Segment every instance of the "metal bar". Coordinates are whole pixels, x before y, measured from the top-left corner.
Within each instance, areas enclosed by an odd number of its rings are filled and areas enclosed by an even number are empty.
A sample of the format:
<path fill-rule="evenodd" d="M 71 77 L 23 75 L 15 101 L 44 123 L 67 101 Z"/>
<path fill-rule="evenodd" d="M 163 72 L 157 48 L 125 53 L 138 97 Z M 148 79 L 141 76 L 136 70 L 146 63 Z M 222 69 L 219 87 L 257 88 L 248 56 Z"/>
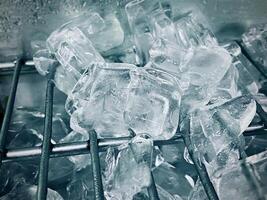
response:
<path fill-rule="evenodd" d="M 183 137 L 184 142 L 192 161 L 193 161 L 195 168 L 203 185 L 205 191 L 209 199 L 210 200 L 219 200 L 219 199 L 215 190 L 209 178 L 209 176 L 204 165 L 202 164 L 201 166 L 196 156 L 194 155 L 193 150 L 193 149 L 189 135 L 190 134 L 184 134 Z"/>
<path fill-rule="evenodd" d="M 37 197 L 38 200 L 45 200 L 47 195 L 47 189 L 48 173 L 49 161 L 51 149 L 51 144 L 52 126 L 53 106 L 53 102 L 54 84 L 52 80 L 54 75 L 54 70 L 51 70 L 48 76 L 47 85 L 46 95 L 45 106 L 45 116 L 44 133 L 42 147 L 41 155 L 40 159 L 39 172 L 38 182 Z M 51 66 L 51 69 L 54 69 L 52 68 L 56 66 Z"/>
<path fill-rule="evenodd" d="M 79 142 L 65 143 L 57 144 L 53 145 L 49 156 L 51 158 L 67 156 L 72 156 L 77 155 L 86 154 L 90 153 L 89 141 L 85 141 L 83 142 Z M 3 163 L 15 161 L 35 158 L 41 155 L 41 147 L 28 147 L 26 148 L 6 149 L 3 159 Z M 117 146 L 128 142 L 132 137 L 122 137 L 119 138 L 98 139 L 98 146 L 100 152 L 104 152 L 108 147 Z M 267 134 L 267 130 L 266 130 L 261 126 L 256 126 L 243 133 L 245 137 L 246 136 L 251 136 Z M 157 140 L 153 141 L 153 146 L 158 146 L 174 144 L 178 143 L 182 138 L 181 136 L 177 136 L 169 140 Z"/>
<path fill-rule="evenodd" d="M 151 184 L 147 189 L 149 197 L 150 200 L 160 200 L 159 197 L 156 186 L 153 175 L 152 171 L 151 173 Z"/>
<path fill-rule="evenodd" d="M 93 130 L 89 132 L 90 142 L 89 141 L 90 145 L 91 152 L 90 150 L 92 164 L 93 174 L 94 191 L 96 200 L 104 200 L 104 193 L 102 181 L 101 172 L 100 162 L 99 155 L 98 147 L 97 134 L 97 133 Z"/>
<path fill-rule="evenodd" d="M 15 66 L 15 69 L 12 81 L 11 89 L 7 104 L 7 107 L 4 116 L 1 130 L 0 135 L 0 167 L 1 169 L 2 162 L 5 152 L 5 146 L 6 138 L 12 115 L 13 109 L 14 106 L 16 93 L 19 79 L 19 77 L 22 66 L 24 63 L 23 59 L 18 59 Z"/>

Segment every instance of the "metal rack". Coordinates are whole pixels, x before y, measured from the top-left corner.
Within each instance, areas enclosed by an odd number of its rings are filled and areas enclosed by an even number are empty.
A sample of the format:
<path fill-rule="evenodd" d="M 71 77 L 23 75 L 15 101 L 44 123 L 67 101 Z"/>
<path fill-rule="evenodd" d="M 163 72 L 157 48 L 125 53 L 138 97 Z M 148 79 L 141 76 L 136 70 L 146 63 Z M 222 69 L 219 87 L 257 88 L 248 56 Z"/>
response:
<path fill-rule="evenodd" d="M 47 79 L 47 84 L 45 104 L 45 112 L 44 135 L 42 145 L 41 147 L 20 148 L 14 149 L 6 149 L 5 144 L 6 139 L 12 115 L 19 78 L 22 67 L 26 62 L 22 59 L 18 59 L 15 64 L 10 94 L 7 105 L 0 134 L 0 171 L 2 163 L 35 158 L 40 157 L 39 173 L 38 182 L 37 199 L 42 200 L 46 199 L 47 193 L 49 158 L 86 154 L 90 153 L 91 157 L 95 198 L 97 200 L 104 200 L 104 194 L 101 176 L 99 156 L 99 152 L 104 151 L 111 146 L 116 146 L 128 142 L 132 137 L 97 139 L 97 135 L 95 131 L 90 131 L 90 140 L 83 142 L 77 142 L 61 144 L 51 144 L 53 105 L 54 84 L 52 80 L 54 75 L 53 70 L 49 75 Z M 204 165 L 201 165 L 193 153 L 193 148 L 188 134 L 181 134 L 177 132 L 176 136 L 169 140 L 155 140 L 153 143 L 154 146 L 159 146 L 163 145 L 174 144 L 182 140 L 187 148 L 207 195 L 210 200 L 219 200 L 218 196 L 210 180 Z M 257 112 L 261 118 L 263 125 L 250 127 L 244 132 L 244 136 L 266 134 L 267 120 L 267 115 L 259 104 L 257 104 Z M 149 198 L 155 200 L 159 199 L 152 172 L 152 183 L 148 190 Z M 262 194 L 258 194 L 260 200 L 262 198 Z M 7 65 L 11 67 L 13 63 Z M 256 187 L 255 191 L 259 191 Z"/>

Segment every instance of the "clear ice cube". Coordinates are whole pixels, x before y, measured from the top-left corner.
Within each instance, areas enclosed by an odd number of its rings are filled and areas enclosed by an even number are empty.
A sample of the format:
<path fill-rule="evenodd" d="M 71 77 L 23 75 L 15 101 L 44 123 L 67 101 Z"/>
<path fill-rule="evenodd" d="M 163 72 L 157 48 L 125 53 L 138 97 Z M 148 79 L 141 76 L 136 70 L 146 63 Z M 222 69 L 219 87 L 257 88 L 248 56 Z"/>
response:
<path fill-rule="evenodd" d="M 75 110 L 71 117 L 71 126 L 73 130 L 81 133 L 85 133 L 89 130 L 94 128 L 100 137 L 106 137 L 127 136 L 129 135 L 128 130 L 123 120 L 123 112 L 125 108 L 128 94 L 128 88 L 130 81 L 130 70 L 136 66 L 128 64 L 114 64 L 108 64 L 98 65 L 93 69 L 88 70 L 79 81 L 70 96 L 66 106 L 69 111 Z"/>
<path fill-rule="evenodd" d="M 243 200 L 260 199 L 257 193 L 257 190 L 250 179 L 249 175 L 247 174 L 246 170 L 251 170 L 249 166 L 244 166 L 244 165 L 240 163 L 233 165 L 232 166 L 225 169 L 220 172 L 220 176 L 216 177 L 212 177 L 212 180 L 216 190 L 218 194 L 218 197 L 223 200 L 227 200 L 232 198 L 235 197 L 235 199 L 239 200 Z M 256 176 L 254 175 L 252 174 L 252 176 Z M 247 167 L 247 169 L 244 168 Z"/>
<path fill-rule="evenodd" d="M 191 192 L 189 198 L 188 196 L 188 200 L 208 200 L 208 198 L 205 191 L 203 186 L 200 180 L 201 179 L 198 179 L 194 186 L 193 190 Z"/>
<path fill-rule="evenodd" d="M 38 51 L 33 55 L 33 59 L 35 66 L 35 67 L 39 74 L 43 75 L 41 76 L 46 76 L 49 72 L 50 67 L 55 64 L 57 63 L 57 62 L 51 54 L 48 49 L 43 49 Z"/>
<path fill-rule="evenodd" d="M 189 85 L 184 88 L 181 105 L 181 109 L 182 108 L 180 117 L 182 122 L 187 115 L 188 112 L 190 112 L 200 106 L 203 106 L 207 104 L 216 90 L 216 88 L 219 83 L 223 78 L 231 65 L 232 59 L 229 53 L 223 48 L 218 46 L 208 47 L 201 46 L 194 49 L 192 57 L 184 68 L 184 72 L 178 78 L 181 85 Z"/>
<path fill-rule="evenodd" d="M 122 44 L 124 37 L 124 33 L 121 26 L 119 21 L 114 13 L 110 13 L 102 17 L 98 13 L 94 12 L 89 12 L 91 13 L 86 13 L 81 15 L 74 18 L 70 21 L 63 25 L 57 30 L 52 33 L 48 40 L 48 46 L 53 53 L 57 49 L 68 30 L 73 30 L 77 28 L 83 33 L 85 37 L 92 41 L 92 44 L 98 51 L 103 52 L 107 51 Z M 109 36 L 112 35 L 112 37 Z"/>
<path fill-rule="evenodd" d="M 149 49 L 150 60 L 153 64 L 152 67 L 155 67 L 163 70 L 173 74 L 177 76 L 183 71 L 183 69 L 192 57 L 192 51 L 185 49 L 179 47 L 179 46 L 172 42 L 162 39 L 157 39 L 153 44 L 150 50 Z"/>
<path fill-rule="evenodd" d="M 107 166 L 105 172 L 105 197 L 108 199 L 114 199 L 119 200 L 128 199 L 132 199 L 134 195 L 151 184 L 151 173 L 150 168 L 153 149 L 153 144 L 152 140 L 145 135 L 140 135 L 133 138 L 128 144 L 124 144 L 118 147 L 117 149 L 113 148 L 109 148 L 108 153 L 106 159 Z"/>
<path fill-rule="evenodd" d="M 227 72 L 220 82 L 219 83 L 217 87 L 209 102 L 209 104 L 221 104 L 230 100 L 236 97 L 241 96 L 241 91 L 239 90 L 238 83 L 238 79 L 239 75 L 238 71 L 234 65 L 231 65 Z"/>
<path fill-rule="evenodd" d="M 61 91 L 68 95 L 70 93 L 77 82 L 81 75 L 78 71 L 72 68 L 67 68 L 60 65 L 56 59 L 51 53 L 48 49 L 42 49 L 38 51 L 33 55 L 33 59 L 35 66 L 36 69 L 41 75 L 46 76 L 52 68 L 52 67 L 56 67 L 54 78 L 54 82 L 57 88 Z"/>
<path fill-rule="evenodd" d="M 179 117 L 179 111 L 181 94 L 180 91 L 179 86 L 175 78 L 169 74 L 163 71 L 151 68 L 150 67 L 151 63 L 148 63 L 145 68 L 137 68 L 130 71 L 131 81 L 129 87 L 129 93 L 125 110 L 124 115 L 124 119 L 126 123 L 134 132 L 138 134 L 143 133 L 149 134 L 153 139 L 169 139 L 175 134 L 178 125 Z"/>
<path fill-rule="evenodd" d="M 229 52 L 233 58 L 233 64 L 238 71 L 238 79 L 237 83 L 239 88 L 242 92 L 242 94 L 249 94 L 249 93 L 254 95 L 258 93 L 259 88 L 258 87 L 257 81 L 259 77 L 255 71 L 255 66 L 250 67 L 252 65 L 248 59 L 242 54 L 241 49 L 237 43 L 236 42 L 232 42 L 225 45 L 224 46 Z"/>
<path fill-rule="evenodd" d="M 106 14 L 103 18 L 105 26 L 104 27 L 101 31 L 96 32 L 92 34 L 89 33 L 88 37 L 92 42 L 94 47 L 100 52 L 105 52 L 122 44 L 124 40 L 124 32 L 121 26 L 120 22 L 114 13 Z M 94 22 L 94 23 L 98 25 L 98 23 Z"/>
<path fill-rule="evenodd" d="M 82 74 L 85 69 L 91 64 L 89 63 L 98 62 L 105 62 L 101 55 L 97 52 L 92 43 L 78 27 L 70 28 L 66 28 L 63 26 L 58 30 L 52 33 L 47 40 L 48 47 L 50 51 L 54 53 L 58 61 L 66 68 L 72 70 L 76 70 L 77 72 Z M 54 41 L 55 39 L 56 43 L 53 43 Z"/>
<path fill-rule="evenodd" d="M 174 22 L 176 29 L 176 36 L 178 44 L 180 47 L 189 48 L 195 47 L 200 45 L 207 46 L 216 46 L 219 44 L 218 43 L 212 32 L 194 19 L 193 13 L 189 13 L 184 16 L 180 17 L 179 19 Z"/>
<path fill-rule="evenodd" d="M 67 184 L 66 188 L 67 192 L 67 199 L 84 200 L 90 199 L 94 199 L 95 198 L 94 193 L 94 188 L 92 176 L 92 167 L 91 165 L 87 167 L 86 168 L 74 173 L 73 174 L 71 181 Z"/>
<path fill-rule="evenodd" d="M 74 70 L 70 68 L 65 68 L 61 65 L 58 65 L 55 72 L 54 79 L 53 78 L 56 87 L 61 91 L 66 94 L 70 94 L 72 90 L 78 81 L 81 75 L 80 73 L 75 70 Z"/>
<path fill-rule="evenodd" d="M 208 107 L 197 110 L 191 114 L 190 121 L 190 137 L 196 153 L 203 162 L 215 166 L 215 168 L 224 166 L 228 163 L 236 162 L 239 157 L 238 151 L 242 145 L 240 137 L 242 137 L 241 135 L 247 128 L 254 117 L 256 112 L 256 104 L 254 100 L 250 97 L 246 96 L 241 96 L 227 102 L 220 106 Z M 212 164 L 214 160 L 215 164 Z"/>
<path fill-rule="evenodd" d="M 139 57 L 140 61 L 139 61 L 142 65 L 146 64 L 149 59 L 149 54 L 148 52 L 153 42 L 152 28 L 151 25 L 150 19 L 148 16 L 149 11 L 150 13 L 151 6 L 151 2 L 150 2 L 146 0 L 136 0 L 129 2 L 125 7 L 126 12 L 128 19 L 129 25 L 134 38 L 135 44 L 137 49 L 137 53 Z"/>
<path fill-rule="evenodd" d="M 152 11 L 150 16 L 153 29 L 153 33 L 156 38 L 159 38 L 165 40 L 169 42 L 175 43 L 177 41 L 176 37 L 176 33 L 175 26 L 170 18 L 167 16 L 162 8 L 158 8 L 158 9 Z"/>
<path fill-rule="evenodd" d="M 156 184 L 165 190 L 173 196 L 177 196 L 181 198 L 182 199 L 186 199 L 189 195 L 192 189 L 192 187 L 186 178 L 184 173 L 173 166 L 166 162 L 163 162 L 163 163 L 154 169 L 153 170 L 153 176 Z"/>

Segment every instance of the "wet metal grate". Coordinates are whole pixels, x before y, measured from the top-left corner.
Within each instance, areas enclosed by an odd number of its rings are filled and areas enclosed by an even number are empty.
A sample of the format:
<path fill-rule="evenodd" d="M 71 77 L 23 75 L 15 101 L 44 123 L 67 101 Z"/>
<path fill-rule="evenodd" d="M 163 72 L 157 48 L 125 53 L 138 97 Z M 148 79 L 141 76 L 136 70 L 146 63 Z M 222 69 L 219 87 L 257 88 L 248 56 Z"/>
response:
<path fill-rule="evenodd" d="M 12 115 L 15 100 L 19 77 L 20 77 L 22 67 L 26 62 L 22 59 L 18 59 L 15 64 L 11 89 L 4 117 L 0 134 L 0 168 L 3 162 L 9 162 L 40 157 L 37 197 L 38 200 L 42 200 L 46 199 L 47 193 L 48 174 L 49 166 L 49 159 L 55 157 L 71 156 L 91 153 L 91 158 L 93 174 L 94 192 L 96 200 L 104 200 L 104 193 L 101 176 L 99 156 L 99 152 L 107 150 L 107 147 L 120 145 L 130 140 L 130 137 L 126 137 L 110 139 L 97 139 L 97 135 L 95 131 L 90 131 L 90 140 L 85 142 L 78 142 L 59 144 L 51 144 L 52 127 L 53 105 L 54 86 L 53 79 L 54 72 L 52 70 L 47 79 L 47 83 L 45 105 L 45 113 L 44 134 L 42 146 L 37 147 L 10 149 L 5 149 L 5 143 Z M 179 141 L 183 140 L 187 148 L 199 177 L 210 200 L 219 200 L 218 196 L 214 189 L 204 165 L 201 165 L 193 153 L 193 148 L 188 134 L 182 134 L 177 133 L 177 136 L 169 140 L 155 140 L 153 145 L 156 146 L 174 144 Z M 250 136 L 260 134 L 266 134 L 267 120 L 267 115 L 263 110 L 260 104 L 257 103 L 257 112 L 264 124 L 263 126 L 255 127 L 249 127 L 249 129 L 244 132 L 244 136 Z M 152 183 L 148 190 L 149 198 L 153 200 L 158 200 L 159 198 L 152 174 Z M 259 191 L 257 184 L 254 184 L 255 191 Z M 263 196 L 258 192 L 259 200 Z M 246 164 L 244 164 L 245 170 L 246 168 Z"/>

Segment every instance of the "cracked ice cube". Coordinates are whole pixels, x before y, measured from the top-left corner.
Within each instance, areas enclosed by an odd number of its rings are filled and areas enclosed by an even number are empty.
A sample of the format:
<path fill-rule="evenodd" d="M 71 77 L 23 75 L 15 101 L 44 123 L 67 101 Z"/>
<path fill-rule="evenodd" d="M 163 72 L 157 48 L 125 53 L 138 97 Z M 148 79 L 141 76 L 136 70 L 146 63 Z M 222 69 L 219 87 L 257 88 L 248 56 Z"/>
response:
<path fill-rule="evenodd" d="M 150 67 L 151 63 L 148 63 L 145 68 L 139 68 L 135 70 L 131 70 L 131 81 L 129 87 L 129 93 L 124 115 L 124 119 L 127 124 L 134 132 L 138 134 L 143 133 L 149 134 L 153 139 L 168 139 L 172 137 L 175 133 L 178 125 L 179 117 L 179 111 L 181 94 L 179 88 L 179 86 L 175 78 L 169 74 L 163 71 L 151 68 Z"/>

